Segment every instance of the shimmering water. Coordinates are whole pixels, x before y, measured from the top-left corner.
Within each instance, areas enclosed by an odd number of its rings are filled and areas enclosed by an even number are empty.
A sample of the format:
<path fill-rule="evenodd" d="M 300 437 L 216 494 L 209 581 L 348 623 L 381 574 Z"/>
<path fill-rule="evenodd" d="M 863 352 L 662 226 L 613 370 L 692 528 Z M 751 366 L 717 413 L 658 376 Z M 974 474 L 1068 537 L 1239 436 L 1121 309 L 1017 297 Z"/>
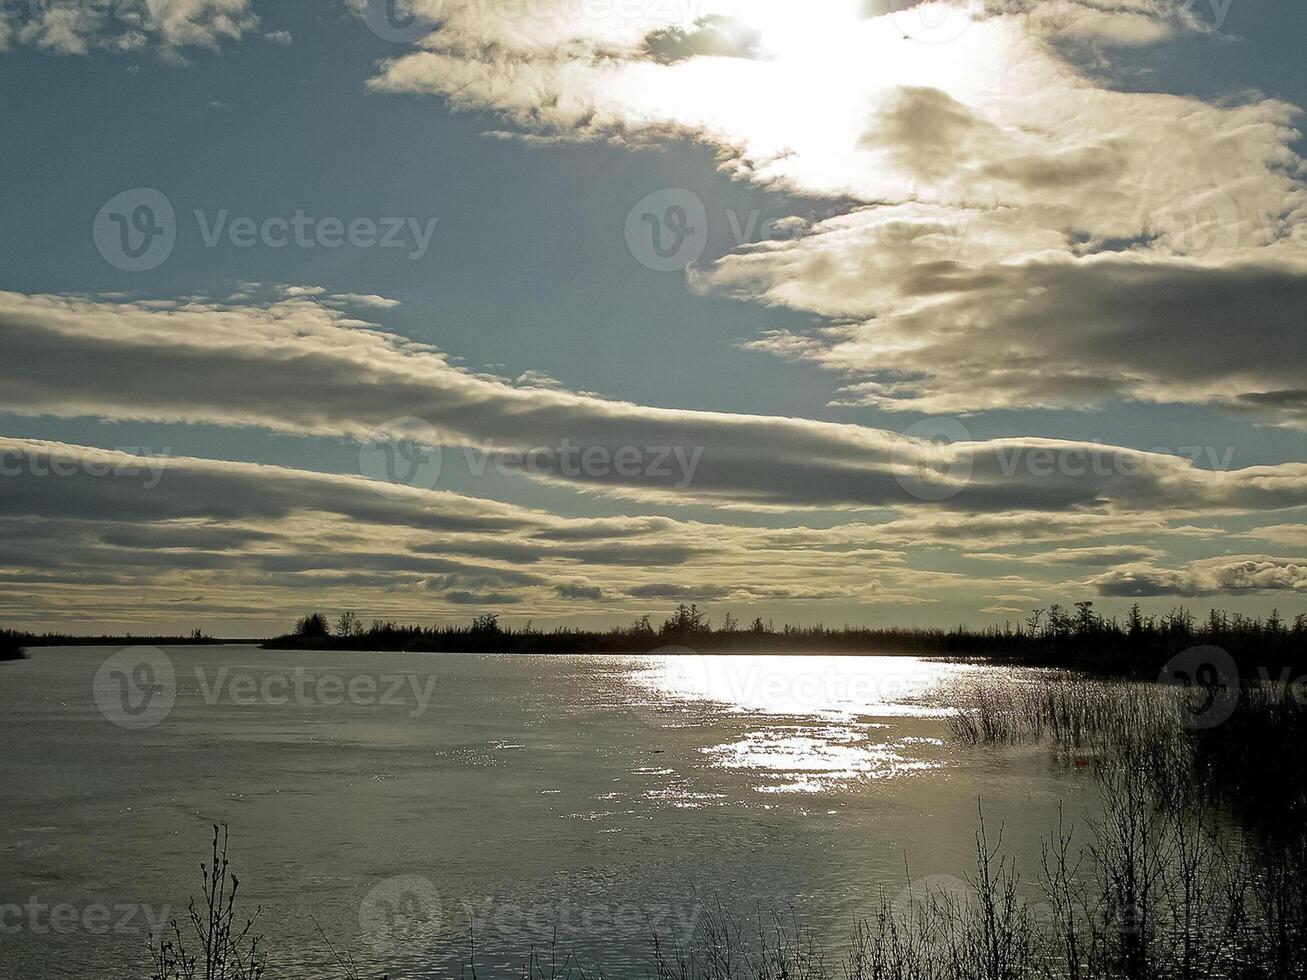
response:
<path fill-rule="evenodd" d="M 232 858 L 248 908 L 258 905 L 274 978 L 339 977 L 314 920 L 338 947 L 348 947 L 366 976 L 457 976 L 474 932 L 480 976 L 514 975 L 530 945 L 556 941 L 616 978 L 646 975 L 649 931 L 685 933 L 706 900 L 743 912 L 782 910 L 838 942 L 854 918 L 919 877 L 963 875 L 971 865 L 979 804 L 1010 850 L 1033 874 L 1041 836 L 1056 824 L 1060 801 L 1071 819 L 1096 808 L 1092 780 L 1032 748 L 999 751 L 961 747 L 949 741 L 943 698 L 991 674 L 1014 684 L 1038 679 L 1028 674 L 894 657 L 510 656 L 298 653 L 215 646 L 108 658 L 115 649 L 39 649 L 29 662 L 0 665 L 0 799 L 0 976 L 144 977 L 149 919 L 183 914 L 216 821 L 231 826 Z M 170 668 L 176 679 L 175 699 L 149 700 L 172 692 L 159 679 Z"/>

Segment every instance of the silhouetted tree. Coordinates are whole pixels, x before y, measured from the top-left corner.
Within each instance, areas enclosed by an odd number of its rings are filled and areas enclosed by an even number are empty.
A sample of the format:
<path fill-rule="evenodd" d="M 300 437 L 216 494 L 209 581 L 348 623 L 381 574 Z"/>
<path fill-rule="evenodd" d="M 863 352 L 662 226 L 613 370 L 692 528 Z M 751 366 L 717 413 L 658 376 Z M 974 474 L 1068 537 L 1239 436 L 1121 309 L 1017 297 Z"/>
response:
<path fill-rule="evenodd" d="M 326 616 L 320 613 L 313 613 L 303 617 L 297 621 L 294 632 L 296 636 L 309 637 L 326 637 L 329 633 L 329 624 Z"/>
<path fill-rule="evenodd" d="M 1139 604 L 1135 603 L 1131 607 L 1128 614 L 1127 623 L 1128 635 L 1132 638 L 1137 638 L 1143 634 L 1145 627 L 1145 622 Z"/>
<path fill-rule="evenodd" d="M 365 632 L 362 623 L 356 614 L 352 611 L 346 610 L 340 616 L 336 625 L 336 635 L 345 638 L 352 638 L 360 636 Z"/>
<path fill-rule="evenodd" d="M 661 632 L 665 634 L 686 634 L 705 633 L 710 631 L 710 622 L 698 608 L 696 603 L 688 605 L 680 603 L 672 617 L 664 622 Z"/>
<path fill-rule="evenodd" d="M 473 621 L 471 629 L 473 633 L 479 636 L 494 636 L 499 635 L 503 632 L 498 622 L 498 614 L 487 613 L 476 616 Z"/>
<path fill-rule="evenodd" d="M 1097 631 L 1098 623 L 1098 618 L 1093 611 L 1094 602 L 1087 600 L 1075 602 L 1075 606 L 1077 610 L 1075 621 L 1075 632 L 1080 635 L 1089 635 Z"/>
<path fill-rule="evenodd" d="M 1070 631 L 1070 619 L 1061 605 L 1054 602 L 1048 609 L 1046 634 L 1055 638 L 1067 635 Z"/>
<path fill-rule="evenodd" d="M 1045 611 L 1042 607 L 1032 610 L 1025 622 L 1026 627 L 1031 635 L 1039 635 L 1041 628 L 1041 624 Z"/>

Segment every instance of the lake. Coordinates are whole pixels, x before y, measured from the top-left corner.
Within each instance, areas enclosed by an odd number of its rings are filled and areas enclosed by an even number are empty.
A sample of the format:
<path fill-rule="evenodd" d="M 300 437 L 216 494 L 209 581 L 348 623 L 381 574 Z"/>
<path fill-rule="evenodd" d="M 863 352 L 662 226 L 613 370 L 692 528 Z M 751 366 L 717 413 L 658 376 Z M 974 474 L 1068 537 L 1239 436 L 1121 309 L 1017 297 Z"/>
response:
<path fill-rule="evenodd" d="M 479 975 L 516 977 L 531 944 L 556 942 L 615 978 L 646 976 L 650 930 L 683 936 L 707 902 L 742 914 L 781 912 L 837 943 L 885 895 L 898 901 L 911 881 L 948 887 L 973 867 L 978 808 L 1033 879 L 1042 836 L 1057 825 L 1059 806 L 1075 821 L 1098 811 L 1094 779 L 1039 748 L 980 749 L 951 742 L 945 703 L 983 680 L 1038 684 L 1040 672 L 887 657 L 645 655 L 611 657 L 285 652 L 219 645 L 130 651 L 107 648 L 38 648 L 27 662 L 0 665 L 0 778 L 5 803 L 0 840 L 0 976 L 146 977 L 149 922 L 184 915 L 188 895 L 198 894 L 214 822 L 230 825 L 232 863 L 247 912 L 258 906 L 273 978 L 341 976 L 317 930 L 353 953 L 365 977 L 457 976 L 474 933 Z"/>

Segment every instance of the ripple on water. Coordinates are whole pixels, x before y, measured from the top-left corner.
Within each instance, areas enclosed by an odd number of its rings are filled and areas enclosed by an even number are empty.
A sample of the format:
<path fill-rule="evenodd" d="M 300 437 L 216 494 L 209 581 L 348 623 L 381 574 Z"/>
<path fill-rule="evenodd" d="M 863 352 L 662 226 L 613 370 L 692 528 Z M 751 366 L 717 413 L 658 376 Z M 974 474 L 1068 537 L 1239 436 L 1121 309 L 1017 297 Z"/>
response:
<path fill-rule="evenodd" d="M 641 795 L 642 800 L 664 803 L 677 809 L 702 809 L 710 806 L 723 805 L 721 801 L 727 801 L 727 794 L 712 792 L 695 792 L 679 785 L 665 788 L 645 790 Z"/>

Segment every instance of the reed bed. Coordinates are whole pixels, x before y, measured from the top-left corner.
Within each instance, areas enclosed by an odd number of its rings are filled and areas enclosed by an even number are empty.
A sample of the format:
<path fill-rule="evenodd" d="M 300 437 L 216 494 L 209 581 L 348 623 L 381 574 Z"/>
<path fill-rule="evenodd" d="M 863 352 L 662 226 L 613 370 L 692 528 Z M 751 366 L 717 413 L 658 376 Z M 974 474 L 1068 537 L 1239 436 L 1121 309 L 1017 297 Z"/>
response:
<path fill-rule="evenodd" d="M 1307 976 L 1307 870 L 1301 850 L 1265 855 L 1248 839 L 1230 833 L 1214 815 L 1161 804 L 1142 773 L 1113 769 L 1104 817 L 1083 829 L 1059 827 L 1047 836 L 1037 880 L 1039 899 L 1023 899 L 1020 872 L 988 836 L 982 819 L 976 842 L 976 862 L 965 893 L 926 892 L 906 909 L 881 897 L 872 914 L 854 925 L 851 938 L 840 948 L 827 947 L 791 919 L 774 917 L 751 928 L 711 914 L 693 940 L 682 946 L 653 940 L 655 980 L 1158 980 L 1275 980 Z"/>
<path fill-rule="evenodd" d="M 1037 684 L 1009 683 L 978 688 L 959 695 L 949 724 L 953 736 L 962 743 L 979 746 L 1044 743 L 1106 774 L 1124 768 L 1141 770 L 1150 778 L 1154 791 L 1173 805 L 1219 805 L 1233 808 L 1248 816 L 1258 809 L 1266 811 L 1260 829 L 1273 832 L 1307 816 L 1307 764 L 1293 747 L 1307 744 L 1307 687 L 1267 680 L 1246 684 L 1235 690 L 1219 725 L 1192 725 L 1194 705 L 1211 696 L 1200 689 L 1125 681 L 1095 681 L 1068 677 L 1048 679 Z"/>
<path fill-rule="evenodd" d="M 1010 683 L 977 687 L 964 695 L 949 723 L 954 736 L 967 744 L 990 745 L 1040 741 L 1047 737 L 1062 748 L 1091 749 L 1140 739 L 1173 741 L 1182 735 L 1181 708 L 1185 693 L 1181 688 L 1124 681 L 1096 681 L 1066 678 L 1030 683 Z"/>
<path fill-rule="evenodd" d="M 854 922 L 845 943 L 829 945 L 793 914 L 734 915 L 720 901 L 703 910 L 692 937 L 651 934 L 647 975 L 652 980 L 1284 980 L 1307 977 L 1307 854 L 1300 834 L 1294 844 L 1275 846 L 1234 829 L 1213 811 L 1170 806 L 1141 771 L 1113 768 L 1103 773 L 1105 805 L 1102 817 L 1083 827 L 1057 826 L 1046 837 L 1033 889 L 1024 886 L 1021 870 L 1003 853 L 1001 827 L 995 834 L 980 814 L 972 868 L 963 891 L 928 889 L 891 901 L 884 891 L 870 898 L 871 914 Z M 225 846 L 215 843 L 214 864 L 205 867 L 203 902 L 190 908 L 190 929 L 174 926 L 171 940 L 155 947 L 155 980 L 251 980 L 276 976 L 275 959 L 266 959 L 248 920 L 234 913 L 237 884 L 228 871 Z M 517 980 L 603 980 L 604 970 L 558 948 L 556 938 L 525 951 Z M 385 964 L 362 963 L 322 935 L 343 980 L 385 978 Z M 463 980 L 484 980 L 473 947 L 461 973 Z"/>

